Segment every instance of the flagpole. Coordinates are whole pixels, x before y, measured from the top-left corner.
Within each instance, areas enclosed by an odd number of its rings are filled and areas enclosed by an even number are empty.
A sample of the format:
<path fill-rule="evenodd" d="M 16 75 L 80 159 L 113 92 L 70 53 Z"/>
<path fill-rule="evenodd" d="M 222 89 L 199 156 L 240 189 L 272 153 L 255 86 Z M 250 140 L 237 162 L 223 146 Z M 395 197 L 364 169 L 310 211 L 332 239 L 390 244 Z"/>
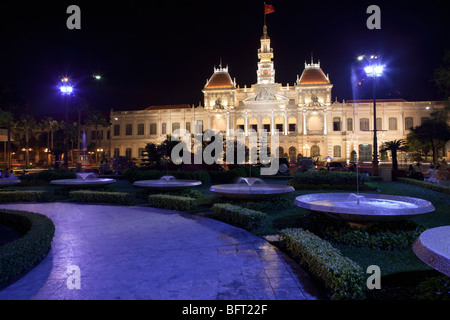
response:
<path fill-rule="evenodd" d="M 265 12 L 266 4 L 264 1 L 264 26 L 266 26 L 266 13 Z"/>

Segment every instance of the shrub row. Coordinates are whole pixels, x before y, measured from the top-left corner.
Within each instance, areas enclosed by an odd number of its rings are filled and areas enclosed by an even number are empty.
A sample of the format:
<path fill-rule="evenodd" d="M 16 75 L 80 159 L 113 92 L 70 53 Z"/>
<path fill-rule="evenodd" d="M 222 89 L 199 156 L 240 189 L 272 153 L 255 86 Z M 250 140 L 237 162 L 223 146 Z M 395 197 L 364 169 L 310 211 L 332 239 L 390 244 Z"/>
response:
<path fill-rule="evenodd" d="M 130 194 L 123 192 L 106 192 L 102 191 L 80 190 L 70 191 L 69 193 L 70 201 L 78 202 L 97 203 L 108 203 L 124 205 L 128 205 L 132 203 L 132 199 Z"/>
<path fill-rule="evenodd" d="M 326 186 L 326 185 L 335 187 L 346 186 L 357 186 L 357 177 L 356 173 L 350 172 L 344 172 L 332 171 L 320 170 L 318 171 L 313 171 L 297 172 L 294 176 L 290 183 L 294 188 L 299 188 L 304 185 L 317 185 Z M 364 175 L 358 175 L 359 186 L 363 187 L 368 178 Z"/>
<path fill-rule="evenodd" d="M 260 176 L 260 169 L 255 167 L 251 167 L 251 174 L 249 167 L 243 167 L 240 167 L 225 171 L 210 171 L 209 174 L 211 178 L 211 182 L 216 183 L 234 183 L 238 178 L 243 177 L 250 177 L 248 176 L 259 178 Z"/>
<path fill-rule="evenodd" d="M 160 178 L 165 175 L 171 175 L 178 179 L 198 180 L 205 184 L 212 182 L 215 183 L 231 183 L 240 177 L 247 177 L 251 175 L 253 177 L 260 177 L 260 168 L 252 167 L 250 175 L 250 169 L 247 167 L 239 167 L 225 171 L 210 171 L 209 173 L 203 170 L 193 172 L 181 171 L 173 171 L 165 172 L 167 171 L 154 170 L 143 168 L 135 168 L 129 169 L 124 173 L 124 177 L 130 181 L 133 182 L 141 180 L 155 180 Z"/>
<path fill-rule="evenodd" d="M 253 230 L 263 227 L 267 219 L 267 215 L 261 212 L 237 206 L 224 203 L 215 203 L 211 209 L 212 212 L 211 217 L 218 220 L 249 230 Z"/>
<path fill-rule="evenodd" d="M 278 197 L 270 199 L 257 201 L 239 200 L 229 199 L 221 197 L 215 197 L 214 202 L 217 203 L 226 203 L 253 210 L 266 212 L 267 211 L 272 212 L 285 210 L 289 209 L 293 207 L 293 201 L 287 198 L 288 197 Z"/>
<path fill-rule="evenodd" d="M 7 210 L 0 210 L 0 223 L 16 229 L 23 235 L 20 239 L 10 242 L 0 247 L 0 289 L 8 285 L 39 263 L 47 254 L 51 248 L 52 241 L 55 231 L 55 227 L 51 219 L 43 215 L 35 213 L 21 211 Z"/>
<path fill-rule="evenodd" d="M 397 178 L 397 181 L 405 183 L 422 187 L 435 191 L 441 192 L 445 193 L 450 194 L 450 187 L 448 186 L 440 185 L 436 183 L 432 183 L 418 180 L 409 178 Z"/>
<path fill-rule="evenodd" d="M 148 200 L 149 206 L 153 207 L 171 210 L 184 211 L 188 212 L 194 209 L 196 205 L 196 200 L 192 198 L 165 194 L 156 194 L 154 195 L 149 195 Z"/>
<path fill-rule="evenodd" d="M 21 176 L 20 179 L 21 181 L 32 182 L 30 181 L 42 180 L 44 181 L 49 182 L 53 180 L 68 179 L 72 179 L 76 178 L 76 173 L 71 171 L 65 171 L 49 170 L 45 170 L 37 173 L 32 173 L 25 175 Z"/>
<path fill-rule="evenodd" d="M 292 257 L 305 267 L 316 277 L 322 281 L 331 294 L 331 299 L 335 300 L 354 299 L 365 299 L 364 286 L 364 274 L 362 268 L 356 263 L 347 257 L 343 256 L 339 250 L 335 248 L 328 242 L 311 233 L 300 228 L 295 229 L 285 229 L 281 231 L 281 235 L 287 250 L 291 253 Z"/>
<path fill-rule="evenodd" d="M 193 172 L 181 171 L 169 171 L 169 172 L 157 170 L 151 170 L 143 168 L 133 168 L 127 170 L 124 174 L 124 178 L 132 182 L 143 180 L 156 180 L 162 177 L 162 176 L 169 175 L 173 176 L 178 179 L 197 180 L 201 181 L 202 183 L 206 184 L 210 182 L 210 178 L 209 174 L 205 171 L 201 170 Z"/>
<path fill-rule="evenodd" d="M 327 217 L 322 214 L 312 213 L 298 221 L 299 226 L 312 232 L 322 238 L 334 243 L 354 246 L 355 247 L 368 247 L 381 250 L 399 250 L 408 249 L 426 228 L 412 221 L 408 220 L 397 221 L 388 223 L 374 223 L 365 230 L 352 227 L 345 223 L 340 222 Z"/>
<path fill-rule="evenodd" d="M 0 192 L 0 202 L 35 202 L 49 201 L 51 197 L 50 193 L 45 191 L 36 190 L 18 191 L 12 190 L 14 191 L 4 191 Z"/>

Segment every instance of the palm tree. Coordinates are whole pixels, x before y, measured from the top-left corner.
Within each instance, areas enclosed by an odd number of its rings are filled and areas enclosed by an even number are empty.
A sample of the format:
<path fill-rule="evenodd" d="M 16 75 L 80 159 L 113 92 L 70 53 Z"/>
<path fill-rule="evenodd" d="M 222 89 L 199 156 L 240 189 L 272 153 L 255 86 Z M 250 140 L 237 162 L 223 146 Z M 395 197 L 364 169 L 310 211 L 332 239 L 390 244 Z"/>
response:
<path fill-rule="evenodd" d="M 386 142 L 384 143 L 381 151 L 391 151 L 392 159 L 393 170 L 398 170 L 397 150 L 398 151 L 405 151 L 406 147 L 405 146 L 405 141 L 402 139 L 398 139 L 400 140 L 395 140 Z"/>
<path fill-rule="evenodd" d="M 15 126 L 13 114 L 9 111 L 4 111 L 0 110 L 0 126 L 5 127 L 7 130 L 7 165 L 9 169 L 11 166 L 11 138 L 12 128 Z"/>
<path fill-rule="evenodd" d="M 94 143 L 96 149 L 98 146 L 97 142 L 98 138 L 98 129 L 100 126 L 105 127 L 109 125 L 109 124 L 106 119 L 106 118 L 101 112 L 97 111 L 93 111 L 89 112 L 88 117 L 86 121 L 86 125 L 95 127 L 95 136 Z"/>
<path fill-rule="evenodd" d="M 25 164 L 25 168 L 28 168 L 29 162 L 29 157 L 30 139 L 34 134 L 35 133 L 38 126 L 33 116 L 28 114 L 29 115 L 22 115 L 16 127 L 17 132 L 25 139 L 25 147 L 26 151 Z"/>

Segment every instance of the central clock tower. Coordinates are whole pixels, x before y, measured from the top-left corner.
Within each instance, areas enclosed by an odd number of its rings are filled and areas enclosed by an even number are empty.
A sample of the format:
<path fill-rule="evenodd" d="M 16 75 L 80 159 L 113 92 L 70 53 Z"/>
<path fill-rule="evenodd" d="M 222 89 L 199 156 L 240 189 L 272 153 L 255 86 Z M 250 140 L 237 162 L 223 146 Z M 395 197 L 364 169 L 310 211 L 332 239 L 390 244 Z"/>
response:
<path fill-rule="evenodd" d="M 264 25 L 263 30 L 263 35 L 261 38 L 261 47 L 258 51 L 258 58 L 259 58 L 257 74 L 257 84 L 271 84 L 275 83 L 275 73 L 274 64 L 272 60 L 273 58 L 273 50 L 270 46 L 270 39 L 267 33 L 267 27 L 268 26 Z"/>

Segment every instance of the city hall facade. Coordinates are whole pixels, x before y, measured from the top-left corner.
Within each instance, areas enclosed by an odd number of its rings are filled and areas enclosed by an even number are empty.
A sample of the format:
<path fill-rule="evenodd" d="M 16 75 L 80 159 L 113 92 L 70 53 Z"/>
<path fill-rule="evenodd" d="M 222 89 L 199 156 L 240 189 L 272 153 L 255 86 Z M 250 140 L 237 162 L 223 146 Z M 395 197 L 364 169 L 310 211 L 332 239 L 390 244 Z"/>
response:
<path fill-rule="evenodd" d="M 349 161 L 353 150 L 357 151 L 359 160 L 368 161 L 372 160 L 373 126 L 373 101 L 332 101 L 332 84 L 328 75 L 324 73 L 319 62 L 305 63 L 304 69 L 293 85 L 276 83 L 273 49 L 265 25 L 261 39 L 261 46 L 258 50 L 257 83 L 243 88 L 237 85 L 230 68 L 221 66 L 215 68 L 212 75 L 202 89 L 204 97 L 203 105 L 177 105 L 151 106 L 143 110 L 127 111 L 111 110 L 110 140 L 105 138 L 100 141 L 107 154 L 125 156 L 138 159 L 148 142 L 161 143 L 177 129 L 184 129 L 192 133 L 196 124 L 203 130 L 219 130 L 225 136 L 233 135 L 234 130 L 241 129 L 247 136 L 252 130 L 259 132 L 266 130 L 270 144 L 271 137 L 277 135 L 279 142 L 279 156 L 286 156 L 293 161 L 299 155 L 324 159 L 329 157 L 336 161 Z M 414 101 L 396 100 L 377 100 L 376 105 L 378 147 L 382 146 L 383 142 L 406 138 L 410 128 L 418 125 L 430 117 L 430 113 L 443 107 L 442 102 L 430 101 Z"/>

